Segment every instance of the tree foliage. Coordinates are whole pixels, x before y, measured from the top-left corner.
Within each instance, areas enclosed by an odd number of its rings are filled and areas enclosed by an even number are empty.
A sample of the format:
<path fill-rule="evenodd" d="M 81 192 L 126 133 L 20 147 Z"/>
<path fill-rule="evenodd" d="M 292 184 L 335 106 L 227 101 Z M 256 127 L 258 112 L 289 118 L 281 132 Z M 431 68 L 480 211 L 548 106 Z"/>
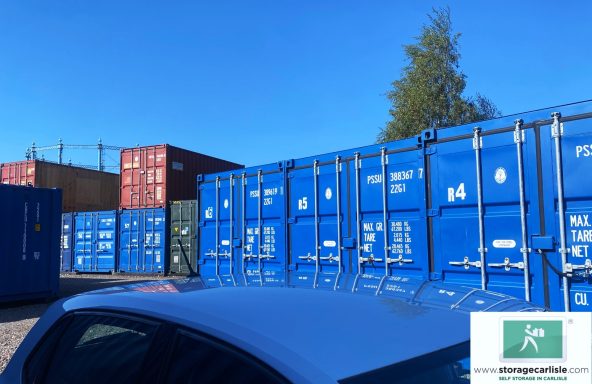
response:
<path fill-rule="evenodd" d="M 433 9 L 433 14 L 428 16 L 431 23 L 423 26 L 420 36 L 416 37 L 416 44 L 403 46 L 409 62 L 403 70 L 402 77 L 392 83 L 393 89 L 386 94 L 392 105 L 389 111 L 392 118 L 381 131 L 378 136 L 378 141 L 382 142 L 409 137 L 420 133 L 423 129 L 445 127 L 483 120 L 499 116 L 500 112 L 491 100 L 480 94 L 473 97 L 462 97 L 466 84 L 466 77 L 459 69 L 460 54 L 458 49 L 460 34 L 453 32 L 449 8 Z"/>

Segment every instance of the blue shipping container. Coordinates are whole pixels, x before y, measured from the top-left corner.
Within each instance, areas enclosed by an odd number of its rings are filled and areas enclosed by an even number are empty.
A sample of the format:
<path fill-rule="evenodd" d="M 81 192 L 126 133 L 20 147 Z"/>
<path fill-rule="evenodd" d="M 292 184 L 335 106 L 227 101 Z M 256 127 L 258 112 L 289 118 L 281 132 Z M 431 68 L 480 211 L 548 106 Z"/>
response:
<path fill-rule="evenodd" d="M 244 284 L 281 283 L 285 282 L 286 264 L 286 210 L 285 187 L 285 164 L 281 162 L 236 171 L 202 176 L 198 177 L 198 192 L 199 230 L 198 261 L 200 273 L 206 281 L 210 280 L 224 284 L 236 284 L 235 278 L 240 278 Z"/>
<path fill-rule="evenodd" d="M 378 294 L 394 289 L 392 283 L 412 279 L 430 279 L 512 295 L 555 310 L 591 311 L 592 301 L 592 255 L 588 253 L 592 242 L 592 182 L 587 176 L 592 170 L 592 102 L 588 101 L 439 130 L 429 129 L 410 139 L 347 150 L 248 169 L 244 175 L 227 173 L 203 176 L 199 185 L 199 260 L 201 273 L 213 284 L 236 284 L 235 277 L 241 275 L 246 282 L 265 282 L 260 277 L 281 276 L 281 268 L 286 267 L 289 284 L 374 291 Z"/>
<path fill-rule="evenodd" d="M 0 217 L 0 302 L 45 298 L 56 296 L 59 288 L 59 263 L 61 224 L 61 209 L 62 195 L 61 190 L 5 185 L 0 185 L 0 203 L 2 215 Z"/>
<path fill-rule="evenodd" d="M 117 242 L 118 238 L 117 211 L 110 211 L 80 212 L 74 212 L 74 263 L 73 270 L 77 272 L 93 272 L 110 273 L 116 271 L 117 261 Z"/>
<path fill-rule="evenodd" d="M 380 281 L 374 277 L 401 276 L 420 278 L 429 278 L 429 265 L 427 255 L 424 168 L 421 146 L 415 137 L 411 139 L 359 148 L 290 161 L 287 170 L 289 209 L 288 219 L 290 283 L 297 285 L 340 285 L 353 283 L 353 289 L 381 290 Z M 343 273 L 357 275 L 353 282 L 339 281 Z"/>
<path fill-rule="evenodd" d="M 433 278 L 449 282 L 507 293 L 558 310 L 590 311 L 592 266 L 587 251 L 591 243 L 588 217 L 592 207 L 592 189 L 587 176 L 591 170 L 588 159 L 592 132 L 592 106 L 589 102 L 521 114 L 469 125 L 437 131 L 436 141 L 426 143 L 426 159 L 430 164 L 430 210 L 435 213 L 429 219 L 432 236 Z"/>
<path fill-rule="evenodd" d="M 119 211 L 119 253 L 118 272 L 133 273 L 168 273 L 170 249 L 169 243 L 170 223 L 168 208 L 150 208 L 146 209 L 133 209 Z"/>
<path fill-rule="evenodd" d="M 73 264 L 73 255 L 72 251 L 73 245 L 73 230 L 74 226 L 73 217 L 73 213 L 70 212 L 62 214 L 62 235 L 61 240 L 60 263 L 60 270 L 63 272 L 71 272 Z"/>

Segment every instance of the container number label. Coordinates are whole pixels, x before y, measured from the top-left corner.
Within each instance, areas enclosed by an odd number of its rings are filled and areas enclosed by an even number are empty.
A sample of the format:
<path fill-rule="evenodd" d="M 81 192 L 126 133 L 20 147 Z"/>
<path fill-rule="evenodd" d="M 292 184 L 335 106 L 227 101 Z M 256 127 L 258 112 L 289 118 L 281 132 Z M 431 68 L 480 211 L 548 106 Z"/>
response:
<path fill-rule="evenodd" d="M 464 183 L 460 183 L 458 187 L 456 189 L 453 187 L 448 188 L 448 202 L 454 202 L 456 198 L 460 198 L 461 200 L 465 200 L 466 196 L 465 189 L 465 185 Z"/>
<path fill-rule="evenodd" d="M 304 197 L 298 200 L 298 210 L 306 210 L 308 206 L 307 201 L 307 197 Z"/>

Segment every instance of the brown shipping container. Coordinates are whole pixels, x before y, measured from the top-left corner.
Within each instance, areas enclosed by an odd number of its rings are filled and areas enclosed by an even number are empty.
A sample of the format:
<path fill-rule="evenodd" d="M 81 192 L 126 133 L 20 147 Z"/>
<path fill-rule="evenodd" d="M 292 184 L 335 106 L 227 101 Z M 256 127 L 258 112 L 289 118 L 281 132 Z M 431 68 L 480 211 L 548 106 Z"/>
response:
<path fill-rule="evenodd" d="M 63 212 L 109 210 L 118 209 L 119 175 L 100 171 L 36 160 L 27 160 L 16 162 L 4 163 L 0 164 L 1 182 L 5 184 L 26 185 L 37 187 L 63 189 Z"/>
<path fill-rule="evenodd" d="M 197 195 L 197 175 L 220 172 L 245 167 L 242 165 L 165 144 L 159 145 L 123 149 L 121 153 L 120 188 L 120 209 L 165 207 L 168 201 L 177 200 L 195 200 Z"/>

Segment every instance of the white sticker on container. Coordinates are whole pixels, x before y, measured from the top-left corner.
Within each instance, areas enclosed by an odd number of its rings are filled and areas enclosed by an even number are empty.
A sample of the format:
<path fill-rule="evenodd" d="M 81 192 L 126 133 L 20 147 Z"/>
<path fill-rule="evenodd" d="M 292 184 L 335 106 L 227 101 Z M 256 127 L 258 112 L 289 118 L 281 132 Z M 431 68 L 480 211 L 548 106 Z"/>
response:
<path fill-rule="evenodd" d="M 160 255 L 161 254 L 156 254 L 155 257 L 156 263 L 160 263 L 161 258 Z"/>
<path fill-rule="evenodd" d="M 323 246 L 328 247 L 334 247 L 336 246 L 336 242 L 332 240 L 326 240 L 323 242 Z"/>
<path fill-rule="evenodd" d="M 179 171 L 183 171 L 184 167 L 184 164 L 179 162 L 172 162 L 172 169 L 175 170 Z"/>
<path fill-rule="evenodd" d="M 69 247 L 68 236 L 66 235 L 63 236 L 62 244 L 62 248 L 65 249 L 69 249 Z"/>
<path fill-rule="evenodd" d="M 229 205 L 229 200 L 227 199 L 225 199 L 223 205 L 224 203 L 224 208 L 227 209 Z"/>
<path fill-rule="evenodd" d="M 506 181 L 507 177 L 507 174 L 505 168 L 501 167 L 500 167 L 496 169 L 494 178 L 495 180 L 498 184 L 502 184 Z"/>
<path fill-rule="evenodd" d="M 179 257 L 178 256 L 174 256 L 173 258 L 173 262 L 176 263 L 180 262 L 179 261 Z"/>
<path fill-rule="evenodd" d="M 222 240 L 221 243 L 223 246 L 227 246 L 230 245 L 230 241 L 228 240 Z"/>
<path fill-rule="evenodd" d="M 82 257 L 78 257 L 77 259 L 77 263 L 78 265 L 82 265 L 83 264 L 82 259 L 83 259 Z"/>
<path fill-rule="evenodd" d="M 327 200 L 330 200 L 332 197 L 332 192 L 331 188 L 327 187 L 329 188 L 326 188 L 325 192 L 325 196 Z"/>
<path fill-rule="evenodd" d="M 516 246 L 516 242 L 513 240 L 503 240 L 499 239 L 501 240 L 494 240 L 493 243 L 493 247 L 496 248 L 515 248 Z"/>

